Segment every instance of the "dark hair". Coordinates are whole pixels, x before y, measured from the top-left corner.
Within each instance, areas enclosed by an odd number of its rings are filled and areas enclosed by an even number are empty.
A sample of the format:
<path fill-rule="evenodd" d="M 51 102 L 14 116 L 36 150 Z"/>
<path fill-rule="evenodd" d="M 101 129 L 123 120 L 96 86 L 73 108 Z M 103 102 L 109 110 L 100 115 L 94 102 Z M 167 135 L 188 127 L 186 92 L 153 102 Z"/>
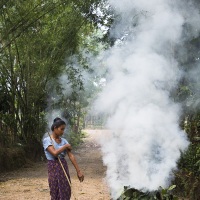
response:
<path fill-rule="evenodd" d="M 66 125 L 65 121 L 64 121 L 60 118 L 56 117 L 53 121 L 53 123 L 51 127 L 51 130 L 54 131 L 54 128 L 57 128 L 61 126 L 62 125 Z"/>

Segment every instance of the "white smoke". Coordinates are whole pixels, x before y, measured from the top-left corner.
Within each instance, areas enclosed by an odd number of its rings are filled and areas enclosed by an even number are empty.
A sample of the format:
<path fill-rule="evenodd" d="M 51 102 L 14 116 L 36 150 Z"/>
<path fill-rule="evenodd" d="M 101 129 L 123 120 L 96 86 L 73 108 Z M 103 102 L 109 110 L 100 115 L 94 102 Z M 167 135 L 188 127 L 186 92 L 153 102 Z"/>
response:
<path fill-rule="evenodd" d="M 184 151 L 187 147 L 189 143 L 184 132 L 179 127 L 179 118 L 181 110 L 180 105 L 173 102 L 170 98 L 170 92 L 177 84 L 181 76 L 176 60 L 173 56 L 174 52 L 174 47 L 182 41 L 183 24 L 187 22 L 194 29 L 196 34 L 199 30 L 194 28 L 194 21 L 186 19 L 192 11 L 199 18 L 198 14 L 191 5 L 188 13 L 183 1 L 169 0 L 110 0 L 109 2 L 121 19 L 119 23 L 115 25 L 112 34 L 118 37 L 123 34 L 127 34 L 124 43 L 119 46 L 115 45 L 107 54 L 107 58 L 105 62 L 108 67 L 110 79 L 104 89 L 95 103 L 96 109 L 100 112 L 106 113 L 110 116 L 107 123 L 107 127 L 112 130 L 110 135 L 102 140 L 103 161 L 107 168 L 107 177 L 113 198 L 117 198 L 123 190 L 123 186 L 129 186 L 143 191 L 150 190 L 156 190 L 160 186 L 165 187 L 169 186 L 172 175 L 172 170 L 176 170 L 176 163 L 180 156 L 180 151 Z M 133 26 L 136 22 L 137 26 Z"/>
<path fill-rule="evenodd" d="M 62 118 L 64 121 L 65 119 L 64 120 L 62 114 L 62 112 L 58 109 L 52 109 L 54 110 L 49 110 L 46 115 L 45 118 L 46 116 L 47 125 L 47 129 L 50 133 L 51 131 L 51 127 L 55 118 L 57 117 Z"/>

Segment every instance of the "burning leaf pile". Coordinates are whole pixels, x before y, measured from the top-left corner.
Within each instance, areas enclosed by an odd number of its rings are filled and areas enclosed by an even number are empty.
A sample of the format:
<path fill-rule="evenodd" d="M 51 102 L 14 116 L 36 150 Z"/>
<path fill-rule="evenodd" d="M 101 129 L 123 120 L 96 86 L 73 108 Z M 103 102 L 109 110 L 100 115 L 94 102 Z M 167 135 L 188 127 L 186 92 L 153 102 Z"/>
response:
<path fill-rule="evenodd" d="M 144 193 L 140 191 L 133 188 L 125 187 L 124 188 L 124 193 L 116 200 L 179 200 L 177 199 L 179 198 L 172 194 L 172 190 L 177 186 L 173 185 L 166 189 L 165 189 L 161 187 L 160 186 L 159 190 L 152 192 L 148 192 Z"/>

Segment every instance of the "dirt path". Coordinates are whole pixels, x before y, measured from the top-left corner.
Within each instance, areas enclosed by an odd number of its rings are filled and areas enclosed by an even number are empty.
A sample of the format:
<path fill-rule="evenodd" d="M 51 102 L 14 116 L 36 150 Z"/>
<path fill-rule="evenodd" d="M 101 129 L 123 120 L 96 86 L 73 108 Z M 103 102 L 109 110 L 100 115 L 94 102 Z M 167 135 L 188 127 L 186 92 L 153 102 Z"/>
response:
<path fill-rule="evenodd" d="M 98 145 L 96 141 L 98 138 L 101 131 L 87 131 L 89 134 L 87 138 L 85 139 L 84 144 L 79 147 L 74 153 L 76 157 L 77 161 L 79 165 L 83 171 L 85 176 L 85 180 L 83 183 L 79 183 L 78 179 L 77 179 L 75 170 L 70 161 L 68 162 L 72 181 L 73 192 L 78 200 L 110 200 L 109 192 L 104 178 L 106 168 L 103 166 L 102 161 L 101 153 Z M 31 163 L 25 168 L 8 173 L 0 174 L 0 200 L 27 200 L 31 199 L 38 200 L 49 200 L 50 198 L 48 185 L 47 178 L 47 174 L 46 163 L 41 162 L 39 163 Z"/>

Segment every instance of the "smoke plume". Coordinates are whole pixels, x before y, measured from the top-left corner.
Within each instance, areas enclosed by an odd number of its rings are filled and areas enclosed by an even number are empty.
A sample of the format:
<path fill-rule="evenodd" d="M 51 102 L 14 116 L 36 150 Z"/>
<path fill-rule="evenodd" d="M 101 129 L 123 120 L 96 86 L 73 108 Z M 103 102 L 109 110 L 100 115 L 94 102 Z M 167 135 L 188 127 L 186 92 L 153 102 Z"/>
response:
<path fill-rule="evenodd" d="M 99 96 L 95 103 L 96 109 L 109 115 L 107 126 L 112 132 L 101 141 L 102 145 L 103 159 L 104 163 L 107 167 L 107 179 L 114 199 L 120 196 L 124 186 L 128 186 L 145 191 L 157 190 L 159 186 L 168 187 L 172 177 L 172 173 L 176 168 L 176 164 L 180 156 L 180 152 L 185 150 L 189 143 L 185 133 L 179 128 L 179 118 L 181 111 L 181 107 L 170 98 L 170 91 L 175 88 L 182 75 L 177 62 L 174 56 L 174 48 L 187 38 L 197 34 L 199 27 L 196 27 L 195 20 L 199 18 L 198 13 L 190 3 L 187 4 L 183 1 L 169 0 L 110 0 L 109 2 L 119 17 L 112 30 L 112 36 L 124 40 L 119 42 L 106 53 L 107 56 L 105 62 L 108 67 L 109 74 L 107 78 L 107 84 Z M 183 34 L 184 24 L 189 24 L 191 33 Z M 188 17 L 196 15 L 190 19 Z"/>

